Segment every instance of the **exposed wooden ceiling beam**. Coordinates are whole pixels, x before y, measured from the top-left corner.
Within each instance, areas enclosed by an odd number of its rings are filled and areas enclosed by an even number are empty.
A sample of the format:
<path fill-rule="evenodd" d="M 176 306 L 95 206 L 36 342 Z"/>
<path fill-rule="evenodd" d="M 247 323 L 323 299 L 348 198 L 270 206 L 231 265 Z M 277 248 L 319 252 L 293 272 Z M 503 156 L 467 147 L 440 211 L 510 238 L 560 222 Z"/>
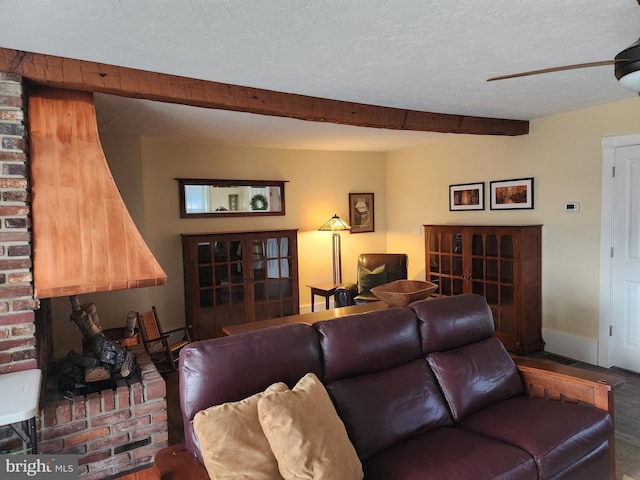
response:
<path fill-rule="evenodd" d="M 294 118 L 304 120 L 386 129 L 488 135 L 523 135 L 529 132 L 529 121 L 489 118 L 428 112 L 363 104 L 260 89 L 195 79 L 49 55 L 0 48 L 0 72 L 13 73 L 38 84 L 60 88 L 104 93 L 119 96 L 216 109 L 237 111 L 258 114 Z"/>

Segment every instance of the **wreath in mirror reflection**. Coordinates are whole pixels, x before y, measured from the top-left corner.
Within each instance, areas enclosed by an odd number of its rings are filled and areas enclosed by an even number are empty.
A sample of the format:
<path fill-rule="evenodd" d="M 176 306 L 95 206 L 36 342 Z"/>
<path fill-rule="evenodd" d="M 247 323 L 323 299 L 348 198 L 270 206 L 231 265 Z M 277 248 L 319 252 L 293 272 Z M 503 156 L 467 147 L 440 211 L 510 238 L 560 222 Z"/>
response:
<path fill-rule="evenodd" d="M 250 202 L 250 206 L 251 210 L 267 210 L 268 206 L 268 202 L 266 197 L 264 195 L 260 194 L 256 194 L 251 198 Z"/>

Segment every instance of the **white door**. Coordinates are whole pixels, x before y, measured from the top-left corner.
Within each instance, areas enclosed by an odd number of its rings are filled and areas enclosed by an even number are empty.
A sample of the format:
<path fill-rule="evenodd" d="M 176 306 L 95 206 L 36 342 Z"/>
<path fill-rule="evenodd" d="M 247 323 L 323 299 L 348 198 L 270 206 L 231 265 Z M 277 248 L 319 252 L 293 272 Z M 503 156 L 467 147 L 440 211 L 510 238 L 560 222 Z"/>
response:
<path fill-rule="evenodd" d="M 640 144 L 615 148 L 615 168 L 613 210 L 613 232 L 612 287 L 612 307 L 611 362 L 613 366 L 640 372 Z"/>

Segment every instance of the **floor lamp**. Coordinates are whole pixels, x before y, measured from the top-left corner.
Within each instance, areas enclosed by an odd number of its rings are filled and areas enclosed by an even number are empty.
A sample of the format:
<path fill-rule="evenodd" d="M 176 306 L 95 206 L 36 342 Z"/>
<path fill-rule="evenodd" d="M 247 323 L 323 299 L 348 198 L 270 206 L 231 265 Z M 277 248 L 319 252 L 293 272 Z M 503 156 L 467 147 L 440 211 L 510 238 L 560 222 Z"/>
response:
<path fill-rule="evenodd" d="M 338 284 L 342 283 L 341 266 L 341 256 L 340 231 L 350 230 L 352 228 L 336 214 L 328 220 L 328 221 L 319 228 L 319 231 L 332 231 L 332 243 L 333 265 L 333 283 Z"/>

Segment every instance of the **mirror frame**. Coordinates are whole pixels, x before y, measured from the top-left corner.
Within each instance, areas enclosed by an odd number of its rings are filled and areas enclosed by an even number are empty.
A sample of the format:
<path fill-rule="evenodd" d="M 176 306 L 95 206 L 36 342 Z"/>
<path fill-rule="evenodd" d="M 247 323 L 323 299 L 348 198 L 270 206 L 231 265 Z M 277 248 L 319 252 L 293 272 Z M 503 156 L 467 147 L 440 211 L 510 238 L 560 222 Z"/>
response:
<path fill-rule="evenodd" d="M 176 178 L 179 184 L 180 218 L 235 217 L 258 216 L 285 216 L 285 187 L 286 180 L 242 180 L 220 179 L 198 179 Z M 282 207 L 280 211 L 219 211 L 204 213 L 187 213 L 186 208 L 185 186 L 189 185 L 205 185 L 215 187 L 236 187 L 240 186 L 257 187 L 280 187 L 281 195 L 281 205 Z"/>

